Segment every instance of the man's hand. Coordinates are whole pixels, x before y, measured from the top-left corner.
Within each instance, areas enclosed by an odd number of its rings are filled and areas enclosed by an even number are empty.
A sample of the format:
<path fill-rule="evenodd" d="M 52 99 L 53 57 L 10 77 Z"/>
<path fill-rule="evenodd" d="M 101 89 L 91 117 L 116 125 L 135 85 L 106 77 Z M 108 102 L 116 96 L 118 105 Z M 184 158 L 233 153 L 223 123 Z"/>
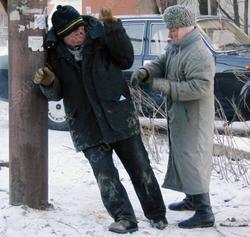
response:
<path fill-rule="evenodd" d="M 38 70 L 35 74 L 33 80 L 34 83 L 36 84 L 40 84 L 46 86 L 47 86 L 51 85 L 55 78 L 55 76 L 53 72 L 47 67 L 42 68 L 38 69 Z"/>
<path fill-rule="evenodd" d="M 148 78 L 148 72 L 143 68 L 139 68 L 138 70 L 134 71 L 132 75 L 130 80 L 131 84 L 133 87 L 137 87 L 141 85 L 141 84 L 146 82 Z"/>
<path fill-rule="evenodd" d="M 112 12 L 110 8 L 106 7 L 102 7 L 104 8 L 101 8 L 99 15 L 99 19 L 104 22 L 111 23 L 113 23 L 117 21 L 117 18 L 116 18 L 112 16 Z"/>

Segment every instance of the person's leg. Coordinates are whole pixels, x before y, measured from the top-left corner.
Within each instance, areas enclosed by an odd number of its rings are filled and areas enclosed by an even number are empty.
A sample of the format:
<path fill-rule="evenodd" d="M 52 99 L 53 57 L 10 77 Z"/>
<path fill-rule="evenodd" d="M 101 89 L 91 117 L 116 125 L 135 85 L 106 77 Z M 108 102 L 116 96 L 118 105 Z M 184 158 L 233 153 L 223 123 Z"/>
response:
<path fill-rule="evenodd" d="M 151 220 L 151 224 L 157 228 L 162 229 L 167 226 L 166 214 L 166 210 L 159 186 L 154 174 L 148 158 L 148 155 L 143 144 L 140 136 L 134 136 L 128 139 L 120 141 L 114 144 L 114 149 L 124 166 L 128 173 L 130 177 L 146 217 Z M 156 225 L 159 221 L 158 227 Z"/>
<path fill-rule="evenodd" d="M 210 202 L 209 193 L 201 193 L 203 194 L 191 195 L 195 211 L 195 214 L 190 218 L 179 223 L 178 225 L 180 228 L 184 228 L 188 229 L 192 228 L 209 227 L 213 226 L 215 221 L 214 214 L 213 214 Z"/>
<path fill-rule="evenodd" d="M 117 227 L 117 232 L 116 229 L 110 230 L 120 233 L 124 233 L 136 231 L 138 229 L 137 224 L 136 218 L 131 204 L 128 197 L 127 193 L 120 181 L 118 172 L 113 163 L 112 154 L 112 147 L 106 145 L 103 145 L 91 148 L 84 151 L 84 155 L 89 161 L 92 168 L 100 190 L 103 203 L 109 213 L 114 219 L 116 223 L 122 222 L 122 227 L 121 225 Z"/>

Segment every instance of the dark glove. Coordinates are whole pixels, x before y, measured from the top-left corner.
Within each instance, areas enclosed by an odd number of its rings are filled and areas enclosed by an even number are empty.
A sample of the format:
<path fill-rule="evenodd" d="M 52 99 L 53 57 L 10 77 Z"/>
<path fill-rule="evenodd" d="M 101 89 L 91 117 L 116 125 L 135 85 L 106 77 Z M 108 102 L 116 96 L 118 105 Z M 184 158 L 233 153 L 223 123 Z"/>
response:
<path fill-rule="evenodd" d="M 40 84 L 46 86 L 47 86 L 51 85 L 55 78 L 55 74 L 47 67 L 42 68 L 38 69 L 34 76 L 33 81 L 36 84 Z"/>
<path fill-rule="evenodd" d="M 57 36 L 53 29 L 52 29 L 50 30 L 49 30 L 45 37 L 44 42 L 44 47 L 46 50 L 51 48 L 55 48 L 58 41 Z"/>
<path fill-rule="evenodd" d="M 101 9 L 99 15 L 99 19 L 104 22 L 108 23 L 112 23 L 117 22 L 117 18 L 116 18 L 112 16 L 112 12 L 110 8 L 104 7 L 102 8 Z"/>
<path fill-rule="evenodd" d="M 146 83 L 146 82 L 148 79 L 148 74 L 147 70 L 143 68 L 139 68 L 138 70 L 134 71 L 131 77 L 130 82 L 133 87 L 137 87 L 141 85 L 142 83 Z"/>
<path fill-rule="evenodd" d="M 153 80 L 146 80 L 146 82 L 143 82 L 141 85 L 142 89 L 150 90 L 154 89 L 152 88 L 153 84 Z"/>

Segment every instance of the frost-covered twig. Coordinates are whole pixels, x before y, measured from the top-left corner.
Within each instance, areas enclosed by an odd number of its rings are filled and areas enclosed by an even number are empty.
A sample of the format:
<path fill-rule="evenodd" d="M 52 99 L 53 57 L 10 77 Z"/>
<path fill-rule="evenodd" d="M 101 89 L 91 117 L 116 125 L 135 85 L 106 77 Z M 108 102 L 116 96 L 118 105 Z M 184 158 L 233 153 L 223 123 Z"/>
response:
<path fill-rule="evenodd" d="M 223 109 L 221 105 L 217 99 L 217 102 L 220 108 L 220 118 L 223 123 L 223 127 L 215 123 L 215 137 L 216 143 L 214 148 L 213 167 L 215 174 L 219 174 L 221 178 L 222 178 L 228 181 L 237 181 L 241 179 L 248 185 L 250 184 L 249 174 L 249 153 L 241 150 L 237 147 L 237 143 L 234 136 L 234 129 L 231 125 L 226 122 L 226 117 Z M 167 115 L 163 108 L 162 110 L 162 105 L 159 106 L 141 90 L 131 89 L 132 94 L 137 112 L 140 117 L 140 121 L 143 138 L 144 143 L 151 157 L 157 162 L 162 158 L 162 152 L 158 150 L 160 146 L 157 138 L 162 132 L 167 135 Z M 152 111 L 151 118 L 147 118 L 145 114 L 143 108 L 145 107 Z M 168 139 L 166 136 L 164 140 L 168 144 Z M 159 117 L 163 119 L 155 119 Z M 244 129 L 244 132 L 249 129 Z M 163 155 L 168 157 L 168 154 Z M 223 133 L 223 136 L 219 134 Z"/>

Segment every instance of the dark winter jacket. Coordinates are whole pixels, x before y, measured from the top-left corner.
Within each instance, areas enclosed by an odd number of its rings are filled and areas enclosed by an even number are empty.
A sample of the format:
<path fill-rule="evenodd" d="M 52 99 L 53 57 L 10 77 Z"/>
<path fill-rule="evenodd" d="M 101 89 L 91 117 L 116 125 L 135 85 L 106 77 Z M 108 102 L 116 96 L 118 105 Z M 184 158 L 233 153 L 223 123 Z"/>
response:
<path fill-rule="evenodd" d="M 119 19 L 117 23 L 103 24 L 94 17 L 87 16 L 83 16 L 84 20 L 87 24 L 87 39 L 83 49 L 83 59 L 80 65 L 76 62 L 73 56 L 65 46 L 62 41 L 58 41 L 55 47 L 48 50 L 48 62 L 56 76 L 56 78 L 51 86 L 47 87 L 41 86 L 41 90 L 49 100 L 59 100 L 63 98 L 66 116 L 73 141 L 77 152 L 104 142 L 109 144 L 130 137 L 139 132 L 138 125 L 138 121 L 134 113 L 134 109 L 128 86 L 122 74 L 122 69 L 127 69 L 133 64 L 133 50 L 132 45 Z"/>

